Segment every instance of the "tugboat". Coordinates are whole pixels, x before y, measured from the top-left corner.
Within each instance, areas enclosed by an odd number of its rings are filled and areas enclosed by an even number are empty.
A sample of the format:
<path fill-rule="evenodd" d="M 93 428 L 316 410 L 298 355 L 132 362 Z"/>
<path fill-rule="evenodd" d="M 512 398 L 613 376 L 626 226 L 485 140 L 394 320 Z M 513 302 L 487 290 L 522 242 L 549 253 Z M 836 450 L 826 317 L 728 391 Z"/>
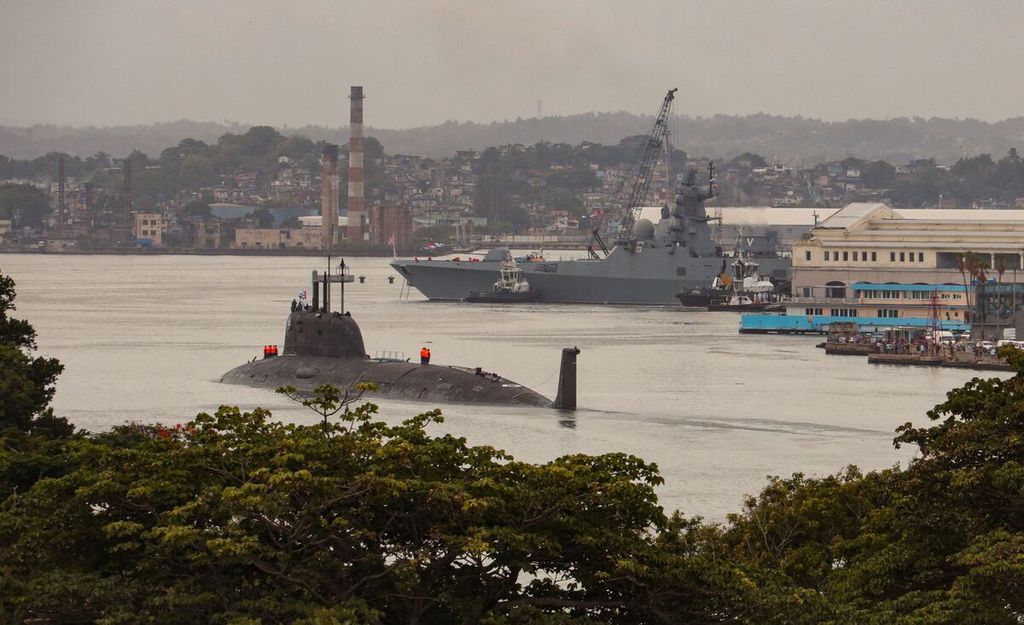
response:
<path fill-rule="evenodd" d="M 526 303 L 539 301 L 540 292 L 532 287 L 523 276 L 522 270 L 514 258 L 509 255 L 501 263 L 499 280 L 493 284 L 493 291 L 482 293 L 471 290 L 463 301 L 474 303 Z"/>
<path fill-rule="evenodd" d="M 724 311 L 747 312 L 774 311 L 784 310 L 783 305 L 779 302 L 774 283 L 765 277 L 758 275 L 758 264 L 740 257 L 733 264 L 734 277 L 722 276 L 716 279 L 715 286 L 724 291 L 727 287 L 732 286 L 732 291 L 728 296 L 714 299 L 705 308 L 710 311 Z M 682 293 L 679 300 L 683 301 Z"/>

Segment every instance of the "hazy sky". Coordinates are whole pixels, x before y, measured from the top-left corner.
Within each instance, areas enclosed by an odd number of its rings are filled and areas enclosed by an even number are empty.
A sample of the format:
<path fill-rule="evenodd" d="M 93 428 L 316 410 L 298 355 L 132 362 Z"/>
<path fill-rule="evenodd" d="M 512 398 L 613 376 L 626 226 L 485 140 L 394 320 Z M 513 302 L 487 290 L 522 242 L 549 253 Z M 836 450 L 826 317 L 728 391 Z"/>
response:
<path fill-rule="evenodd" d="M 464 1 L 140 0 L 66 1 L 0 0 L 0 124 L 23 125 L 35 123 L 113 125 L 189 119 L 299 126 L 307 123 L 347 126 L 349 85 L 362 84 L 366 93 L 366 124 L 382 128 L 404 128 L 456 120 L 489 121 L 536 116 L 539 100 L 543 115 L 625 110 L 653 114 L 667 88 L 679 86 L 676 112 L 699 115 L 763 112 L 825 118 L 919 116 L 970 117 L 993 120 L 1024 114 L 1024 1 L 792 1 L 756 0 Z"/>

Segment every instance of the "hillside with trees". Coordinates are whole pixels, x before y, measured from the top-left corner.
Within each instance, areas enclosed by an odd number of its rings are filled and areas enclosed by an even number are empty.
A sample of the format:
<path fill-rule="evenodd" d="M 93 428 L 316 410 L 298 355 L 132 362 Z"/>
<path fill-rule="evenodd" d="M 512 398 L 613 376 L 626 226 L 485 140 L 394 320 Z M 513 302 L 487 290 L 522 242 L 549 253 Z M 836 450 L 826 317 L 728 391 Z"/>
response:
<path fill-rule="evenodd" d="M 856 119 L 832 122 L 800 117 L 755 114 L 746 116 L 674 117 L 671 126 L 675 144 L 689 153 L 719 159 L 753 151 L 775 162 L 802 165 L 852 157 L 901 163 L 920 158 L 936 158 L 939 162 L 952 163 L 965 154 L 1005 154 L 1010 148 L 1024 143 L 1024 116 L 991 123 L 972 119 L 898 118 L 887 120 Z M 653 117 L 621 112 L 520 119 L 482 123 L 450 121 L 434 126 L 398 130 L 372 126 L 365 129 L 395 153 L 440 157 L 465 149 L 482 150 L 490 146 L 512 144 L 530 145 L 543 141 L 572 144 L 589 143 L 614 144 L 623 137 L 647 133 Z M 236 122 L 214 123 L 182 121 L 141 126 L 75 128 L 49 125 L 26 127 L 0 126 L 0 153 L 19 159 L 32 159 L 58 150 L 86 158 L 97 153 L 126 154 L 136 150 L 153 155 L 189 137 L 210 144 L 225 134 L 243 134 L 250 126 Z M 283 134 L 305 136 L 311 140 L 346 144 L 349 134 L 347 127 L 306 126 L 282 129 Z"/>

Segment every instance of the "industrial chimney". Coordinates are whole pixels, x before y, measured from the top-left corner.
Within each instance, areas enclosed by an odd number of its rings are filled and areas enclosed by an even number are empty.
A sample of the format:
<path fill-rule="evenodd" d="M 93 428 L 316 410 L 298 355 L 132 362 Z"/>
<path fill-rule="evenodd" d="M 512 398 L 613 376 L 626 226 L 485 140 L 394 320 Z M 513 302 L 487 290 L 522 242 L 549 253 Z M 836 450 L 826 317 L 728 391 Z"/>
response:
<path fill-rule="evenodd" d="M 364 173 L 363 128 L 363 86 L 352 86 L 350 96 L 351 103 L 350 122 L 351 135 L 349 147 L 348 192 L 348 227 L 347 232 L 348 240 L 354 242 L 363 242 L 366 219 L 364 200 Z"/>
<path fill-rule="evenodd" d="M 322 196 L 321 203 L 322 225 L 322 248 L 326 250 L 333 248 L 336 242 L 336 232 L 338 220 L 339 186 L 339 146 L 335 144 L 325 143 L 322 162 Z"/>

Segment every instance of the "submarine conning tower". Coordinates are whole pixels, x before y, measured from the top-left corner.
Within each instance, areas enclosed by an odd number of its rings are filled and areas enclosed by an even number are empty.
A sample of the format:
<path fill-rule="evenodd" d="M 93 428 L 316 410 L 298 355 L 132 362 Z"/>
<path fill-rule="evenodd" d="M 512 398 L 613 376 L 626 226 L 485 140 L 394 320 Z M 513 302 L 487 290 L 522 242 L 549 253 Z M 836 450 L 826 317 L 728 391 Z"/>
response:
<path fill-rule="evenodd" d="M 297 310 L 291 313 L 288 318 L 285 334 L 284 355 L 315 356 L 338 358 L 353 358 L 366 359 L 367 355 L 359 326 L 351 316 L 333 312 Z"/>
<path fill-rule="evenodd" d="M 293 300 L 292 311 L 288 318 L 285 332 L 284 355 L 366 359 L 367 355 L 359 326 L 349 313 L 344 312 L 344 285 L 354 279 L 342 258 L 336 273 L 313 271 L 311 279 L 312 293 L 312 306 L 298 305 Z M 331 311 L 331 283 L 339 283 L 341 312 Z"/>

